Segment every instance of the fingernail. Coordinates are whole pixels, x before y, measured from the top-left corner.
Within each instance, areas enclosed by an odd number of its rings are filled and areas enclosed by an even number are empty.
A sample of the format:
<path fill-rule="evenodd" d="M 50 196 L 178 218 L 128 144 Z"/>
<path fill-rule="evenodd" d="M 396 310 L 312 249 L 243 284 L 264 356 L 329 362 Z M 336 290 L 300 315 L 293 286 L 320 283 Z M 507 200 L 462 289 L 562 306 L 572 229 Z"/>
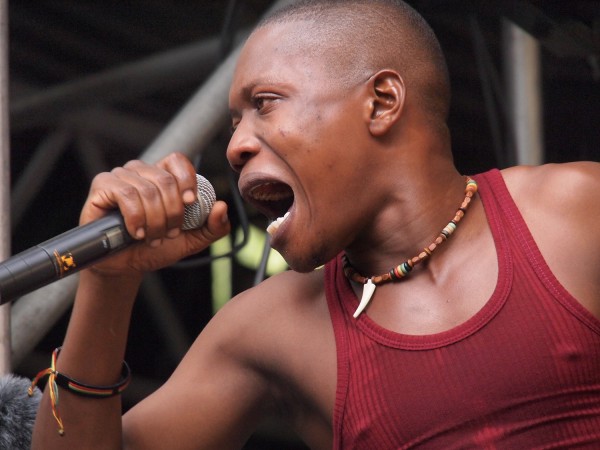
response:
<path fill-rule="evenodd" d="M 222 223 L 225 224 L 227 223 L 229 219 L 228 218 L 228 214 L 226 213 L 224 214 L 223 215 L 221 219 Z"/>
<path fill-rule="evenodd" d="M 156 248 L 160 246 L 162 242 L 162 240 L 160 239 L 155 239 L 150 242 L 150 246 L 153 248 Z"/>
<path fill-rule="evenodd" d="M 143 239 L 145 236 L 145 231 L 143 228 L 139 228 L 136 230 L 135 237 L 137 239 Z"/>
<path fill-rule="evenodd" d="M 169 238 L 173 238 L 177 237 L 180 233 L 181 230 L 178 228 L 172 228 L 174 229 L 170 229 L 167 233 L 167 237 Z"/>
<path fill-rule="evenodd" d="M 195 196 L 192 190 L 185 190 L 183 194 L 183 200 L 185 204 L 193 203 L 195 200 Z"/>

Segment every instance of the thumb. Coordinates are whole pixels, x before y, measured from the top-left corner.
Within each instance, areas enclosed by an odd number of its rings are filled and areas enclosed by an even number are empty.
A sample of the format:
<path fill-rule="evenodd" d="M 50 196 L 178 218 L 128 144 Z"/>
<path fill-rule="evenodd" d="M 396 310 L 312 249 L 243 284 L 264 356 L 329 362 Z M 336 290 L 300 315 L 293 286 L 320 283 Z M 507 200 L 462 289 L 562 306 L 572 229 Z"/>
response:
<path fill-rule="evenodd" d="M 195 250 L 202 249 L 229 233 L 231 228 L 227 212 L 228 208 L 226 203 L 222 201 L 216 201 L 204 225 L 200 229 L 186 231 L 186 235 L 191 235 L 193 238 Z"/>

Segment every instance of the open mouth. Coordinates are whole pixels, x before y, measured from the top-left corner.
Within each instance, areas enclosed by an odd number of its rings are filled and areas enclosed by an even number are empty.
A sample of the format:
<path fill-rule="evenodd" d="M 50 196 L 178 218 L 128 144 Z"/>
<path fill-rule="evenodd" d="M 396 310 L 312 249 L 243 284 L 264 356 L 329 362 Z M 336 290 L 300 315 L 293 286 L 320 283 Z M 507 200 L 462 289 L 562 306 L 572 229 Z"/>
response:
<path fill-rule="evenodd" d="M 248 192 L 247 199 L 262 213 L 268 217 L 272 222 L 266 230 L 272 235 L 289 215 L 289 211 L 294 202 L 294 193 L 290 186 L 286 184 L 278 182 L 266 182 L 253 186 Z"/>

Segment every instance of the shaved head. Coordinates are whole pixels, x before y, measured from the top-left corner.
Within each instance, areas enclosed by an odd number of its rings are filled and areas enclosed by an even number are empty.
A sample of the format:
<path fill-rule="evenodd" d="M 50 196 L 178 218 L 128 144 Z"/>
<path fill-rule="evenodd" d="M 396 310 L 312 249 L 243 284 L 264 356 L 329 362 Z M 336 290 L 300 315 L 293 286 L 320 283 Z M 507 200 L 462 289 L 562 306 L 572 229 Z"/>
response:
<path fill-rule="evenodd" d="M 297 34 L 293 38 L 306 56 L 320 58 L 337 80 L 352 85 L 364 81 L 380 70 L 389 69 L 397 71 L 403 77 L 409 95 L 417 97 L 418 104 L 437 119 L 445 121 L 448 113 L 450 98 L 449 79 L 445 59 L 435 34 L 419 13 L 401 0 L 303 0 L 276 11 L 259 23 L 258 29 L 280 23 L 298 23 Z"/>

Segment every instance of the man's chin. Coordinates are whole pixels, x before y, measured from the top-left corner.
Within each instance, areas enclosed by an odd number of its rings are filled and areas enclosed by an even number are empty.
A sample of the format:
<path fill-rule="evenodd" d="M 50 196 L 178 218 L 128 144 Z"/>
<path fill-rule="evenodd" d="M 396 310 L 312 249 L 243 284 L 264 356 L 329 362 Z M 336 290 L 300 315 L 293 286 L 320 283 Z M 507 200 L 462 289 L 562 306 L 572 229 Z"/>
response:
<path fill-rule="evenodd" d="M 324 265 L 328 260 L 319 255 L 320 256 L 313 256 L 306 259 L 298 258 L 288 258 L 284 257 L 288 265 L 293 271 L 301 273 L 309 273 L 320 267 Z"/>

